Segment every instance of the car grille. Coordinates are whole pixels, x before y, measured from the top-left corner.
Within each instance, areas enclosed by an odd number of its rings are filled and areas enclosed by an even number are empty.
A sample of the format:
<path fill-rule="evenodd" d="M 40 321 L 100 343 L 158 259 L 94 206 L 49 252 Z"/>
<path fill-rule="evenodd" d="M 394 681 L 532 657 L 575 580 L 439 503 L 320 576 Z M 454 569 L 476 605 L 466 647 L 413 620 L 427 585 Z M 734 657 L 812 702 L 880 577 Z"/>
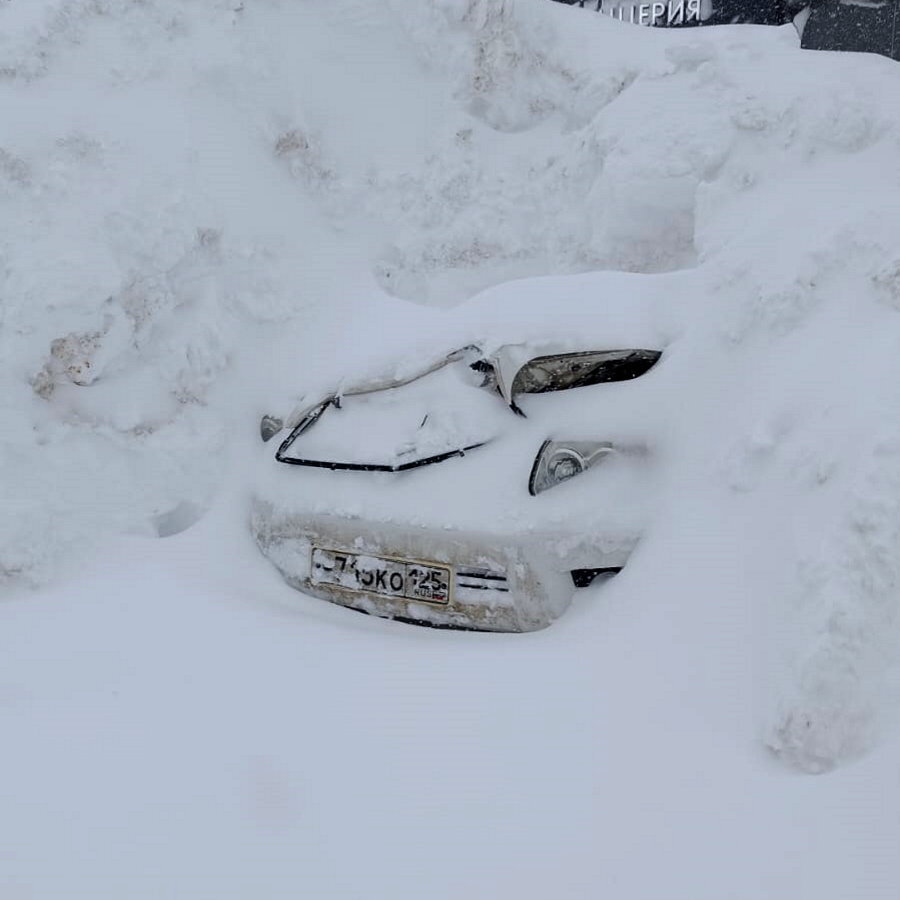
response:
<path fill-rule="evenodd" d="M 501 571 L 479 568 L 457 568 L 456 573 L 456 585 L 457 589 L 478 590 L 490 590 L 500 592 L 509 592 L 507 577 Z"/>

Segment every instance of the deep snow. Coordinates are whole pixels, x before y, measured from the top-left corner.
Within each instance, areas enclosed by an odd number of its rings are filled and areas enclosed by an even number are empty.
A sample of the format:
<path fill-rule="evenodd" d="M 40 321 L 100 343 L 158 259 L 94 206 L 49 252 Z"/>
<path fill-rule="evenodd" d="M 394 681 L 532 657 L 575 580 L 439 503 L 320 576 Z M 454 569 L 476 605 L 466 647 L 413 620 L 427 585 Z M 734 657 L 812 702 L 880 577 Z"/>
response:
<path fill-rule="evenodd" d="M 4 748 L 0 792 L 0 883 L 4 897 L 356 896 L 360 897 L 895 898 L 900 890 L 897 661 L 900 570 L 900 364 L 895 350 L 900 323 L 900 67 L 881 57 L 800 52 L 791 27 L 667 32 L 644 30 L 542 0 L 308 0 L 11 0 L 0 5 L 0 360 L 0 718 Z M 371 620 L 292 592 L 254 549 L 247 527 L 248 498 L 261 455 L 256 422 L 348 372 L 429 357 L 441 341 L 444 316 L 478 290 L 516 278 L 601 270 L 632 272 L 668 296 L 655 324 L 668 351 L 633 427 L 649 430 L 661 483 L 648 530 L 628 569 L 612 583 L 587 591 L 553 628 L 531 636 L 447 635 Z M 522 304 L 553 303 L 535 282 L 522 282 Z M 628 279 L 597 274 L 598 318 L 605 290 Z"/>

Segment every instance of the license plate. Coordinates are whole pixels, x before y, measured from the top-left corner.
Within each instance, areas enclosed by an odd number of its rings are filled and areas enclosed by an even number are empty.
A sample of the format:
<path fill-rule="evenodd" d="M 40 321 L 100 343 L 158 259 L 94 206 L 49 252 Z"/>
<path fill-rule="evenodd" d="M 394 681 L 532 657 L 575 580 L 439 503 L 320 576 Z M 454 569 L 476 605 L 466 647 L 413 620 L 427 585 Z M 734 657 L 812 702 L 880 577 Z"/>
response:
<path fill-rule="evenodd" d="M 447 606 L 450 598 L 451 569 L 424 563 L 314 547 L 312 551 L 311 583 L 337 586 L 349 590 Z"/>

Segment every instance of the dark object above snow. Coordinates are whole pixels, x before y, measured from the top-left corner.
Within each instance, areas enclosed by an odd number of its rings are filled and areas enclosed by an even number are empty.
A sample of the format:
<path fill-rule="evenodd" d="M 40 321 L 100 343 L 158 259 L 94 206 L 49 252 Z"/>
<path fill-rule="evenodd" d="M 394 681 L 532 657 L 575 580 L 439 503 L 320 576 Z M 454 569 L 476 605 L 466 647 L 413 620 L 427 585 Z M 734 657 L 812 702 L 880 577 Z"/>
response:
<path fill-rule="evenodd" d="M 895 0 L 833 0 L 814 4 L 802 32 L 802 46 L 809 49 L 868 52 L 880 54 L 900 61 L 900 3 Z"/>
<path fill-rule="evenodd" d="M 805 49 L 878 53 L 900 62 L 900 0 L 771 0 L 658 0 L 654 2 L 638 2 L 634 0 L 554 0 L 564 4 L 594 11 L 630 23 L 658 27 L 689 27 L 730 24 L 780 25 L 793 21 L 801 35 L 801 45 Z"/>

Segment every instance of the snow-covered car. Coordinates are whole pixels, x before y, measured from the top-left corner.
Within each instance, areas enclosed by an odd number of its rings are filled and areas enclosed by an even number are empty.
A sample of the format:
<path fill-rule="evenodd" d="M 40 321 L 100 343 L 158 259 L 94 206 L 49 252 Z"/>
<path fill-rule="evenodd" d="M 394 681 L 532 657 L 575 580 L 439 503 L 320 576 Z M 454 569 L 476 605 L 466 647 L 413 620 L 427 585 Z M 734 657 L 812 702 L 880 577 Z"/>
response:
<path fill-rule="evenodd" d="M 597 324 L 577 342 L 541 337 L 514 343 L 477 341 L 397 373 L 354 380 L 303 403 L 283 421 L 267 415 L 260 424 L 264 441 L 279 435 L 276 453 L 269 449 L 253 502 L 252 527 L 257 543 L 290 585 L 304 592 L 366 613 L 428 625 L 491 631 L 533 631 L 549 625 L 569 606 L 576 589 L 623 568 L 640 535 L 648 505 L 651 458 L 639 429 L 603 428 L 616 407 L 639 408 L 639 380 L 662 356 L 659 348 L 603 344 Z"/>
<path fill-rule="evenodd" d="M 841 51 L 872 52 L 900 61 L 900 2 L 896 0 L 656 0 L 650 3 L 639 0 L 555 0 L 560 3 L 592 10 L 629 23 L 658 27 L 688 27 L 733 24 L 780 25 L 793 22 L 801 37 L 801 46 L 806 49 Z"/>

